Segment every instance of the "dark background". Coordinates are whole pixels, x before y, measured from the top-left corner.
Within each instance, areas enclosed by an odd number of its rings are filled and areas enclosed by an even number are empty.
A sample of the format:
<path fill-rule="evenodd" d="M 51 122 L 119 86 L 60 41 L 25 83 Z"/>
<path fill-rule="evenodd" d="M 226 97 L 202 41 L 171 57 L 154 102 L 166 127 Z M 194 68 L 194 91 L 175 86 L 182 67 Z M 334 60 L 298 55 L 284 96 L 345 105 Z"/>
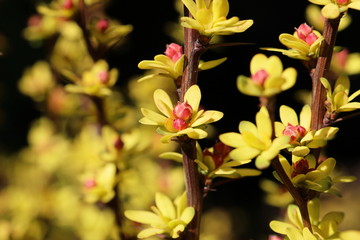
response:
<path fill-rule="evenodd" d="M 229 17 L 238 16 L 242 19 L 254 19 L 254 25 L 250 28 L 246 32 L 224 37 L 225 42 L 247 42 L 256 44 L 246 46 L 224 47 L 215 51 L 207 51 L 202 58 L 209 60 L 226 56 L 228 60 L 220 66 L 212 70 L 201 72 L 199 78 L 199 84 L 203 93 L 202 104 L 208 108 L 222 111 L 226 114 L 221 121 L 215 124 L 219 132 L 236 131 L 240 120 L 248 120 L 253 121 L 257 109 L 258 99 L 243 95 L 236 89 L 236 79 L 239 74 L 249 75 L 249 63 L 253 55 L 261 51 L 258 47 L 273 47 L 284 48 L 277 39 L 280 33 L 292 33 L 294 29 L 304 22 L 304 10 L 308 3 L 306 0 L 288 1 L 283 0 L 273 1 L 265 0 L 251 1 L 229 0 L 230 10 Z M 0 58 L 0 152 L 10 154 L 17 151 L 26 144 L 26 137 L 29 125 L 40 114 L 32 100 L 20 94 L 17 88 L 17 82 L 20 78 L 25 67 L 30 66 L 38 60 L 46 56 L 43 48 L 33 48 L 27 41 L 22 38 L 21 32 L 25 28 L 28 17 L 35 12 L 36 1 L 30 0 L 0 0 L 0 48 L 5 53 Z M 111 53 L 109 57 L 109 63 L 120 70 L 119 85 L 126 84 L 127 79 L 143 72 L 137 68 L 137 64 L 144 59 L 149 59 L 165 50 L 165 46 L 173 40 L 164 33 L 164 23 L 168 21 L 176 22 L 179 16 L 173 7 L 173 0 L 152 1 L 112 0 L 107 10 L 108 15 L 126 24 L 132 24 L 134 29 L 124 47 Z M 276 214 L 276 210 L 263 205 L 261 197 L 263 193 L 257 186 L 257 180 L 249 179 L 245 179 L 226 184 L 209 195 L 206 208 L 216 206 L 231 209 L 235 216 L 241 216 L 249 221 L 237 229 L 243 239 L 260 239 L 262 233 L 269 231 L 267 224 L 272 213 Z M 357 149 L 359 144 L 358 137 L 360 133 L 359 118 L 354 118 L 338 125 L 341 129 L 335 139 L 329 143 L 328 154 L 338 159 L 340 167 L 354 166 L 359 156 Z M 354 21 L 350 28 L 339 33 L 338 38 L 338 45 L 345 45 L 353 52 L 359 52 L 360 35 L 354 31 L 360 24 L 360 12 L 350 11 Z M 298 71 L 298 78 L 295 88 L 301 88 L 310 89 L 311 85 L 309 74 L 299 61 L 277 54 L 283 61 L 285 67 L 295 67 Z M 279 96 L 278 104 L 286 104 L 300 110 L 302 104 L 294 100 L 295 89 L 290 89 Z M 352 76 L 352 92 L 360 88 L 360 81 L 359 76 Z M 271 177 L 271 170 L 267 170 L 263 175 Z M 277 53 L 263 52 L 269 56 Z"/>

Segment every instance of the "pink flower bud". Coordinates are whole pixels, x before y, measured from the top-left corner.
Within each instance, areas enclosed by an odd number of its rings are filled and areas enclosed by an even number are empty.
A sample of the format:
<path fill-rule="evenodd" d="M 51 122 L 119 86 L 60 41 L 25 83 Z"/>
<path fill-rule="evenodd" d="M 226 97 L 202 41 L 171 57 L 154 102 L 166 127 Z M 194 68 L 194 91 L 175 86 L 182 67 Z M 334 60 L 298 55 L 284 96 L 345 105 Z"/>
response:
<path fill-rule="evenodd" d="M 187 128 L 187 124 L 185 120 L 178 118 L 174 120 L 173 121 L 173 125 L 172 123 L 173 128 L 177 130 L 178 131 L 180 131 Z"/>
<path fill-rule="evenodd" d="M 183 54 L 182 48 L 183 47 L 179 45 L 174 43 L 172 43 L 166 46 L 166 48 L 165 55 L 169 57 L 174 62 L 175 62 L 180 58 L 181 58 Z"/>
<path fill-rule="evenodd" d="M 86 180 L 84 184 L 85 189 L 90 189 L 96 186 L 97 185 L 95 179 L 91 178 L 91 179 Z"/>
<path fill-rule="evenodd" d="M 269 235 L 269 236 L 268 240 L 283 240 L 283 238 L 277 235 Z"/>
<path fill-rule="evenodd" d="M 344 5 L 348 4 L 349 0 L 336 0 L 337 3 L 343 5 Z"/>
<path fill-rule="evenodd" d="M 305 23 L 302 24 L 298 27 L 300 28 L 296 28 L 295 27 L 298 38 L 304 41 L 309 45 L 312 45 L 318 38 L 313 32 L 313 28 L 308 25 Z"/>
<path fill-rule="evenodd" d="M 109 73 L 106 71 L 101 71 L 98 75 L 99 79 L 101 83 L 106 84 L 108 82 L 109 78 Z"/>
<path fill-rule="evenodd" d="M 177 118 L 184 120 L 186 120 L 185 121 L 190 119 L 192 115 L 193 110 L 192 109 L 191 105 L 189 105 L 186 101 L 185 103 L 181 102 L 177 102 L 179 103 L 174 107 L 173 111 L 173 115 Z"/>
<path fill-rule="evenodd" d="M 63 6 L 64 9 L 69 9 L 73 8 L 74 4 L 73 5 L 73 0 L 65 0 Z"/>
<path fill-rule="evenodd" d="M 344 68 L 347 62 L 347 59 L 349 54 L 349 50 L 345 49 L 344 49 L 339 52 L 335 52 L 333 57 L 334 61 L 336 61 L 342 69 L 343 68 Z"/>
<path fill-rule="evenodd" d="M 267 70 L 262 69 L 260 70 L 259 70 L 254 74 L 251 76 L 251 78 L 253 81 L 261 86 L 263 86 L 265 82 L 269 75 L 266 71 Z"/>
<path fill-rule="evenodd" d="M 318 35 L 317 37 L 314 33 L 311 33 L 306 37 L 305 42 L 310 46 L 318 39 Z"/>
<path fill-rule="evenodd" d="M 306 133 L 306 129 L 303 127 L 299 125 L 294 126 L 289 123 L 288 124 L 283 131 L 282 134 L 286 136 L 290 136 L 290 142 L 291 144 L 295 143 L 303 137 L 304 137 Z"/>
<path fill-rule="evenodd" d="M 101 32 L 103 33 L 108 29 L 109 25 L 109 21 L 106 19 L 100 19 L 96 24 L 96 29 Z"/>

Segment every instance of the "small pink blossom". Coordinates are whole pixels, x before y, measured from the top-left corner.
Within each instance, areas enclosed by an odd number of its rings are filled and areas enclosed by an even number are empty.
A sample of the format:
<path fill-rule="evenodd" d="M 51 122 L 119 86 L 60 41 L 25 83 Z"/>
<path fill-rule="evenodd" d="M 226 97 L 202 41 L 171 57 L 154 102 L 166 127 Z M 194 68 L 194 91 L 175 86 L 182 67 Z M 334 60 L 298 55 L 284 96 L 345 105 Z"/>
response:
<path fill-rule="evenodd" d="M 182 57 L 183 53 L 182 46 L 179 45 L 175 43 L 170 43 L 172 44 L 168 44 L 166 47 L 165 55 L 169 57 L 174 62 L 175 62 L 180 58 Z"/>
<path fill-rule="evenodd" d="M 269 75 L 266 71 L 267 70 L 262 69 L 260 70 L 259 70 L 254 74 L 251 76 L 251 78 L 253 81 L 261 86 L 263 86 L 265 82 Z"/>
<path fill-rule="evenodd" d="M 269 235 L 269 236 L 268 240 L 283 240 L 283 238 L 277 235 Z"/>
<path fill-rule="evenodd" d="M 95 179 L 91 178 L 91 179 L 86 180 L 84 184 L 85 189 L 90 189 L 96 186 L 97 185 Z"/>
<path fill-rule="evenodd" d="M 173 112 L 173 116 L 174 114 L 175 118 L 179 118 L 185 120 L 185 121 L 191 118 L 193 110 L 191 106 L 186 102 L 185 103 L 181 102 L 177 102 L 179 103 L 174 107 Z"/>
<path fill-rule="evenodd" d="M 336 0 L 337 3 L 343 5 L 344 5 L 348 4 L 349 0 Z"/>
<path fill-rule="evenodd" d="M 316 34 L 313 33 L 313 28 L 306 24 L 307 23 L 302 23 L 298 28 L 296 28 L 295 27 L 298 38 L 304 41 L 309 45 L 311 45 L 318 39 L 318 35 L 317 37 Z"/>
<path fill-rule="evenodd" d="M 345 49 L 344 49 L 339 52 L 335 52 L 333 57 L 335 61 L 339 64 L 341 68 L 344 68 L 347 62 L 347 59 L 349 55 L 349 50 Z"/>
<path fill-rule="evenodd" d="M 69 9 L 73 8 L 74 4 L 73 5 L 73 0 L 65 0 L 63 6 L 64 9 Z"/>
<path fill-rule="evenodd" d="M 101 32 L 104 32 L 108 29 L 109 25 L 109 21 L 106 19 L 100 19 L 96 24 L 96 29 Z"/>
<path fill-rule="evenodd" d="M 101 71 L 98 75 L 99 79 L 101 83 L 106 84 L 108 82 L 109 78 L 109 73 L 106 71 Z"/>
<path fill-rule="evenodd" d="M 185 129 L 189 126 L 188 125 L 185 120 L 178 118 L 176 119 L 174 119 L 173 122 L 172 127 L 178 131 L 180 131 Z"/>
<path fill-rule="evenodd" d="M 305 136 L 306 132 L 306 129 L 303 127 L 299 125 L 293 126 L 292 124 L 288 123 L 288 124 L 285 128 L 282 133 L 283 135 L 290 136 L 290 143 L 295 143 L 300 139 Z"/>

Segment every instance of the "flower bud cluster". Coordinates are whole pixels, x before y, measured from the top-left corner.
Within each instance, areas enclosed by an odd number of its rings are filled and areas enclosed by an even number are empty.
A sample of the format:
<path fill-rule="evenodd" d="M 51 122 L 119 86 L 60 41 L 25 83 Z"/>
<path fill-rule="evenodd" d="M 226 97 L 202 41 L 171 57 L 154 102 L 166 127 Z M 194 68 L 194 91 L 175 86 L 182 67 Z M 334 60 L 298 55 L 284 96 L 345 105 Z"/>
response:
<path fill-rule="evenodd" d="M 175 118 L 172 123 L 172 127 L 178 131 L 180 131 L 188 127 L 188 120 L 190 120 L 193 112 L 191 105 L 190 105 L 186 102 L 178 102 L 178 104 L 174 107 L 173 112 L 173 114 Z"/>
<path fill-rule="evenodd" d="M 165 55 L 170 58 L 173 62 L 177 62 L 177 60 L 181 58 L 183 54 L 182 46 L 175 43 L 171 43 L 166 46 Z"/>
<path fill-rule="evenodd" d="M 302 23 L 298 28 L 295 28 L 296 32 L 298 38 L 304 41 L 310 46 L 319 38 L 313 31 L 313 28 L 306 24 L 307 23 Z"/>
<path fill-rule="evenodd" d="M 305 128 L 299 125 L 293 125 L 289 123 L 288 124 L 284 129 L 282 133 L 283 135 L 290 136 L 290 144 L 294 144 L 298 142 L 306 135 L 307 131 Z"/>

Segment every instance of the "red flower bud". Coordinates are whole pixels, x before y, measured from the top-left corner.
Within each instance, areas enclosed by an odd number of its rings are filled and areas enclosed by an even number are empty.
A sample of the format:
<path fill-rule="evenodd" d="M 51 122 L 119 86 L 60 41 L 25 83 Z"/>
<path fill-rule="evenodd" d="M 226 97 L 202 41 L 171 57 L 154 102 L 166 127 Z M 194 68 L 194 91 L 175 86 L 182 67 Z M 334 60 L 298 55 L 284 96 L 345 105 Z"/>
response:
<path fill-rule="evenodd" d="M 117 150 L 121 150 L 123 147 L 124 146 L 124 142 L 122 141 L 120 137 L 117 137 L 115 141 L 114 142 L 114 146 Z"/>
<path fill-rule="evenodd" d="M 220 166 L 224 163 L 224 160 L 228 155 L 232 149 L 232 148 L 228 146 L 221 142 L 216 142 L 213 147 L 213 152 L 211 152 L 207 149 L 205 149 L 203 153 L 204 157 L 207 156 L 211 156 L 215 165 L 215 169 L 216 168 Z"/>
<path fill-rule="evenodd" d="M 306 132 L 307 132 L 305 128 L 299 125 L 293 126 L 292 124 L 288 123 L 288 124 L 284 129 L 282 133 L 282 134 L 286 136 L 290 136 L 290 143 L 295 143 L 303 137 L 305 136 Z"/>
<path fill-rule="evenodd" d="M 337 3 L 343 5 L 344 5 L 348 4 L 349 0 L 336 0 Z"/>
<path fill-rule="evenodd" d="M 96 24 L 96 29 L 101 32 L 103 33 L 108 29 L 109 25 L 109 21 L 106 19 L 100 19 Z"/>
<path fill-rule="evenodd" d="M 308 160 L 304 159 L 302 159 L 293 163 L 292 167 L 294 171 L 292 172 L 291 176 L 292 178 L 298 175 L 299 174 L 305 174 L 309 172 L 314 170 L 312 167 L 310 170 Z"/>
<path fill-rule="evenodd" d="M 178 131 L 180 131 L 187 128 L 187 124 L 185 120 L 178 118 L 173 120 L 173 125 L 172 123 L 173 128 L 177 130 Z"/>
<path fill-rule="evenodd" d="M 65 0 L 63 6 L 64 9 L 69 9 L 73 8 L 74 4 L 73 5 L 73 0 Z"/>
<path fill-rule="evenodd" d="M 181 119 L 186 121 L 190 119 L 192 115 L 193 110 L 192 109 L 191 105 L 189 105 L 186 101 L 185 103 L 181 102 L 177 102 L 179 103 L 174 107 L 173 111 L 173 115 L 177 118 Z"/>
<path fill-rule="evenodd" d="M 165 55 L 169 57 L 174 62 L 175 62 L 183 55 L 182 46 L 179 45 L 174 43 L 172 43 L 166 46 L 166 48 Z"/>
<path fill-rule="evenodd" d="M 260 70 L 259 70 L 254 74 L 251 76 L 251 78 L 253 81 L 261 86 L 263 86 L 265 82 L 269 75 L 266 71 L 267 70 L 262 69 Z"/>

